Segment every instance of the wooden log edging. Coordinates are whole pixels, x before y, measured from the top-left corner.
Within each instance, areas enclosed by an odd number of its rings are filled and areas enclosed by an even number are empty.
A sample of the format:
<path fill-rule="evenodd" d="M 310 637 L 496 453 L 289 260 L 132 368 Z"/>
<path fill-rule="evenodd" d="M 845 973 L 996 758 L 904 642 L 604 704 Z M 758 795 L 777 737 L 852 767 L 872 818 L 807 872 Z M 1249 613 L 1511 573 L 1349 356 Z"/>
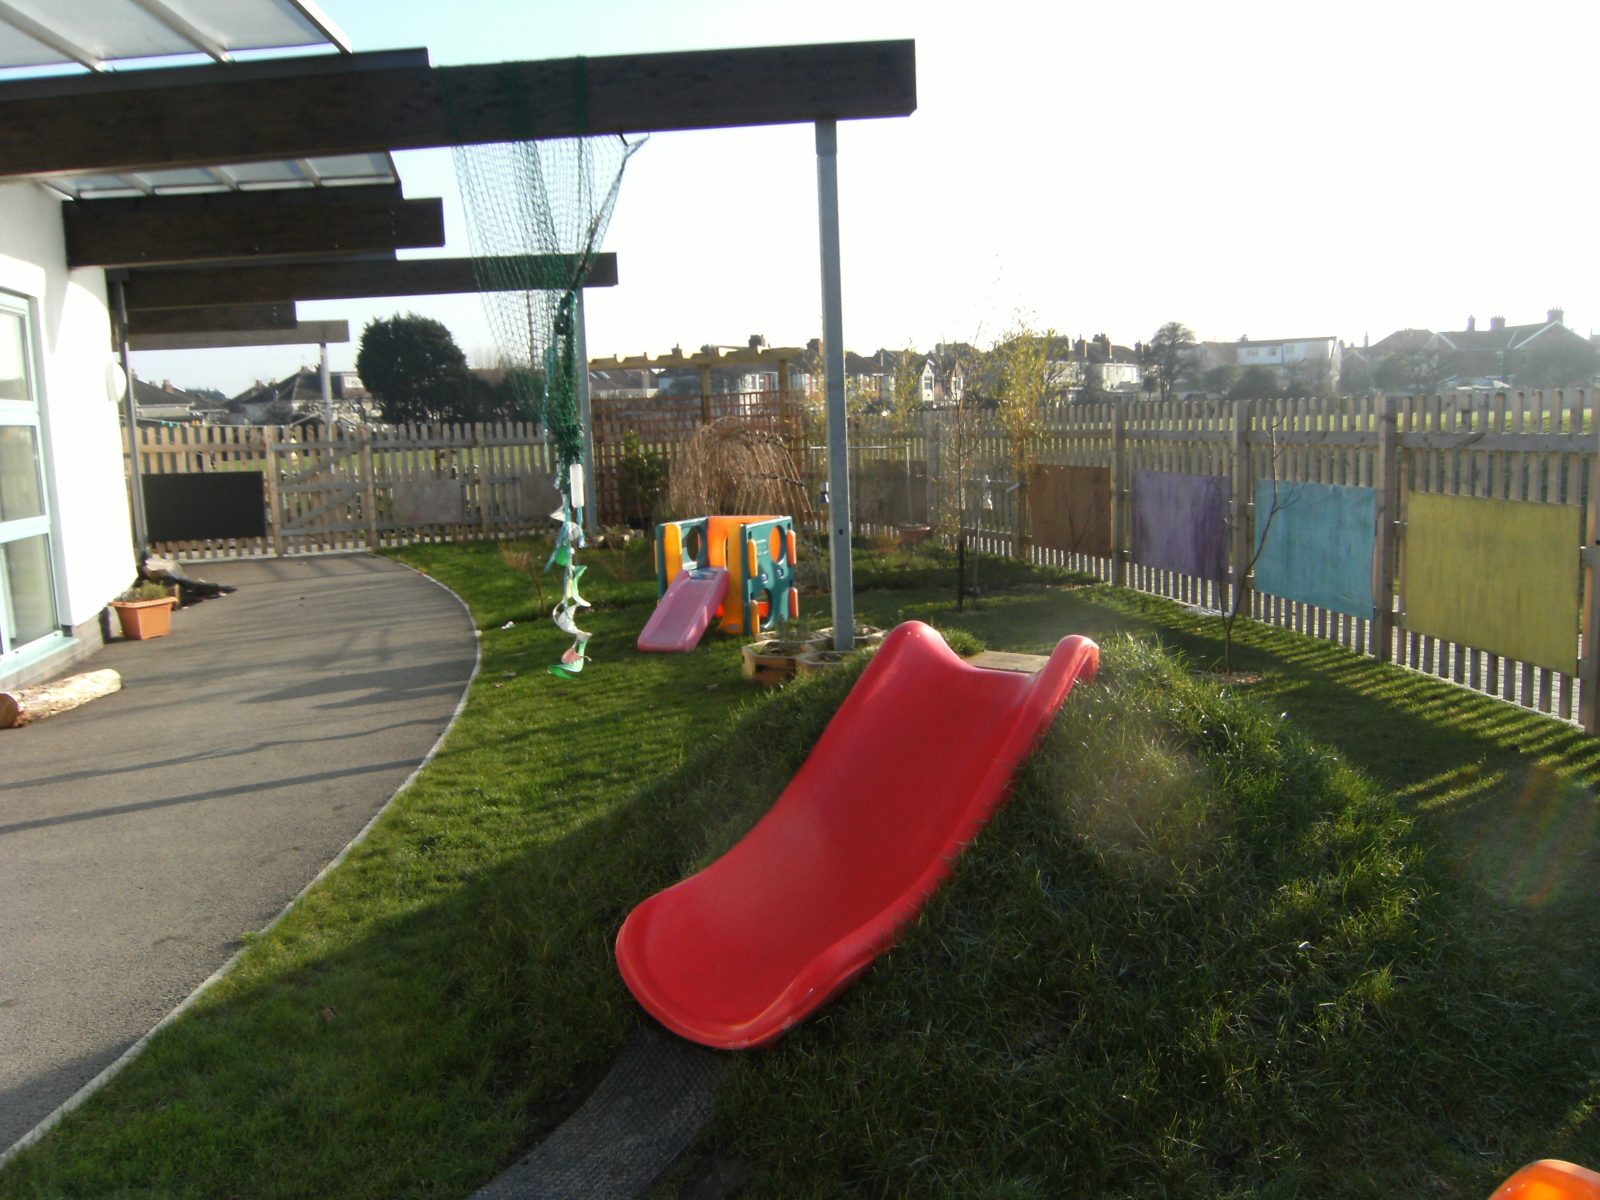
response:
<path fill-rule="evenodd" d="M 75 675 L 47 683 L 10 692 L 0 692 L 0 728 L 15 728 L 78 707 L 92 700 L 121 690 L 122 682 L 118 672 L 108 668 Z"/>

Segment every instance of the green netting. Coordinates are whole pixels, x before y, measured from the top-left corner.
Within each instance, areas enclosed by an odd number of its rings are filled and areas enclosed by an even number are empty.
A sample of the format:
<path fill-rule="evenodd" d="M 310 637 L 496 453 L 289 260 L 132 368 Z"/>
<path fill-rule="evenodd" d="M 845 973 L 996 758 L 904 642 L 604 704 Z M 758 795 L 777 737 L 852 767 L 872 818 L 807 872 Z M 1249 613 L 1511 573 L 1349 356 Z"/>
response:
<path fill-rule="evenodd" d="M 576 589 L 583 570 L 572 559 L 581 544 L 584 495 L 581 466 L 583 434 L 577 389 L 586 364 L 579 360 L 579 298 L 581 285 L 599 249 L 614 206 L 626 162 L 638 145 L 613 136 L 457 146 L 453 156 L 465 208 L 477 281 L 502 365 L 524 405 L 539 412 L 554 456 L 563 509 L 552 515 L 560 527 L 550 565 L 564 570 L 563 596 L 552 617 L 575 641 L 552 672 L 569 676 L 583 669 L 589 635 L 575 626 L 576 611 L 587 606 Z"/>

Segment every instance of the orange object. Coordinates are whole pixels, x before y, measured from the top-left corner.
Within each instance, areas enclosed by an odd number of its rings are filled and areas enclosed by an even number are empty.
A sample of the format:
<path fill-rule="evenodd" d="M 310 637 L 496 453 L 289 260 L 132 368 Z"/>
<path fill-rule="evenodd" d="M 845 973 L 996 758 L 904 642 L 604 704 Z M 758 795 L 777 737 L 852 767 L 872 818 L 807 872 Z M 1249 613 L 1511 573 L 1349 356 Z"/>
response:
<path fill-rule="evenodd" d="M 162 597 L 153 599 L 137 601 L 114 601 L 111 606 L 116 612 L 123 637 L 130 640 L 141 640 L 170 635 L 171 629 L 171 615 L 178 602 L 175 597 Z"/>
<path fill-rule="evenodd" d="M 640 1003 L 671 1031 L 704 1045 L 732 1049 L 768 1044 L 838 994 L 871 965 L 949 874 L 955 859 L 1006 796 L 1018 763 L 1032 750 L 1075 682 L 1095 675 L 1099 648 L 1085 637 L 1065 637 L 1042 670 L 1032 675 L 972 666 L 958 657 L 932 627 L 913 621 L 900 625 L 885 639 L 805 762 L 766 816 L 733 848 L 698 874 L 642 902 L 624 921 L 615 950 L 622 977 Z"/>
<path fill-rule="evenodd" d="M 791 586 L 789 591 L 788 614 L 791 620 L 798 619 L 800 612 L 799 593 L 798 586 Z"/>
<path fill-rule="evenodd" d="M 1559 1160 L 1539 1160 L 1519 1170 L 1493 1193 L 1489 1200 L 1600 1200 L 1600 1174 L 1577 1165 Z"/>

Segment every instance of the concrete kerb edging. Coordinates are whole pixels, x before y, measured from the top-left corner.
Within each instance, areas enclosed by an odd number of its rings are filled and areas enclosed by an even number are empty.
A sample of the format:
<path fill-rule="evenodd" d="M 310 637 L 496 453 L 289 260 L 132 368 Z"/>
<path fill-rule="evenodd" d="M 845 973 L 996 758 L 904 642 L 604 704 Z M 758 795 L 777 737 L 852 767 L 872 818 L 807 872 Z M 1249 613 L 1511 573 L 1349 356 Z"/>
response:
<path fill-rule="evenodd" d="M 0 1154 L 0 1167 L 45 1136 L 68 1114 L 80 1106 L 140 1055 L 158 1033 L 188 1010 L 208 991 L 229 974 L 249 947 L 242 946 L 153 1027 L 106 1067 L 14 1143 Z M 481 667 L 482 640 L 469 606 L 452 590 L 438 580 L 404 564 L 399 564 L 444 590 L 461 606 L 473 628 L 475 653 L 473 667 L 460 698 L 445 727 L 423 758 L 392 795 L 356 834 L 255 936 L 264 935 L 273 929 L 366 838 L 399 797 L 405 793 L 437 754 L 464 710 Z"/>

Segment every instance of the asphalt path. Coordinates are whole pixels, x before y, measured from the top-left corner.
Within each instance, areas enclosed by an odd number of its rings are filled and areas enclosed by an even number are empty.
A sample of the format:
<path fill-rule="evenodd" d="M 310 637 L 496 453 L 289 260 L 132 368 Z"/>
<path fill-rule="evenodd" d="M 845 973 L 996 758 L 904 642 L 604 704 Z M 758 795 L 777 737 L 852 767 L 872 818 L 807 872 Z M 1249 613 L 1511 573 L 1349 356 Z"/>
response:
<path fill-rule="evenodd" d="M 264 926 L 356 835 L 422 761 L 447 726 L 469 681 L 477 655 L 468 614 L 449 592 L 402 566 L 365 555 L 190 565 L 187 574 L 239 587 L 238 592 L 175 612 L 172 637 L 110 644 L 75 669 L 115 668 L 123 675 L 123 691 L 22 729 L 0 730 L 0 1152 L 7 1148 L 137 1041 L 234 953 L 244 934 Z"/>

